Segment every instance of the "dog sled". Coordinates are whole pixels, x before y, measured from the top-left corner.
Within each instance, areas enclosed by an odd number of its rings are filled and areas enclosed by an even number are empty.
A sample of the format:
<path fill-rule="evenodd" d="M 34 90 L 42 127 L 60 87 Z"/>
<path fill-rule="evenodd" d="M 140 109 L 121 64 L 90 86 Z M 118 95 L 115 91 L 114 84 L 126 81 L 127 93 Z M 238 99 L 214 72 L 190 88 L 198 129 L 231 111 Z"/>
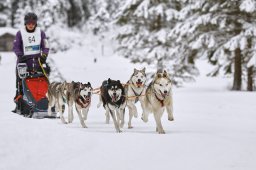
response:
<path fill-rule="evenodd" d="M 26 63 L 19 63 L 17 66 L 18 76 L 20 77 L 22 85 L 22 91 L 19 96 L 16 100 L 17 107 L 16 108 L 16 112 L 27 117 L 40 119 L 45 118 L 56 118 L 56 114 L 53 107 L 52 116 L 48 116 L 48 100 L 46 96 L 46 95 L 48 88 L 48 79 L 46 76 L 46 74 L 41 71 L 28 71 Z M 44 71 L 44 68 L 41 69 Z"/>

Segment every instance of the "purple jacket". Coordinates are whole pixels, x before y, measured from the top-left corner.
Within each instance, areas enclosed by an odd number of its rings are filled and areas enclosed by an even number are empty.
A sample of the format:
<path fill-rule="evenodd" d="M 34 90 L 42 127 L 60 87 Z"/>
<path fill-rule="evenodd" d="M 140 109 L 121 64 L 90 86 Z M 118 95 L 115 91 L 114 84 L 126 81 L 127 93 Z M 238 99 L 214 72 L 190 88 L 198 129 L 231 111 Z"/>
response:
<path fill-rule="evenodd" d="M 25 56 L 24 55 L 23 48 L 23 43 L 20 30 L 17 32 L 13 45 L 13 50 L 15 53 L 17 57 L 17 63 L 19 63 L 19 60 L 24 56 L 26 58 L 26 62 L 29 70 L 36 70 L 41 67 L 40 66 L 38 60 L 38 59 L 41 55 L 42 54 L 46 54 L 47 56 L 49 52 L 49 48 L 46 48 L 44 43 L 44 39 L 46 39 L 46 37 L 45 33 L 41 30 L 41 41 L 40 45 L 41 51 L 41 54 L 29 55 Z"/>

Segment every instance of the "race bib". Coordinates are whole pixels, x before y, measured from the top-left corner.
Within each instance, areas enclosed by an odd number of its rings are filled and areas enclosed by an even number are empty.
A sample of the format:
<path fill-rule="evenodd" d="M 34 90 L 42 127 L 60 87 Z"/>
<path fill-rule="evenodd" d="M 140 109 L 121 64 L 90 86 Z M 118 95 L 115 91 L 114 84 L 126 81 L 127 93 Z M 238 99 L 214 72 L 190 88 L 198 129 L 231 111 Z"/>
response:
<path fill-rule="evenodd" d="M 24 55 L 27 55 L 40 54 L 40 49 L 41 51 L 40 47 L 41 41 L 41 31 L 39 27 L 37 27 L 35 31 L 32 33 L 27 32 L 25 29 L 23 29 L 21 30 L 21 34 L 23 42 L 23 47 Z"/>

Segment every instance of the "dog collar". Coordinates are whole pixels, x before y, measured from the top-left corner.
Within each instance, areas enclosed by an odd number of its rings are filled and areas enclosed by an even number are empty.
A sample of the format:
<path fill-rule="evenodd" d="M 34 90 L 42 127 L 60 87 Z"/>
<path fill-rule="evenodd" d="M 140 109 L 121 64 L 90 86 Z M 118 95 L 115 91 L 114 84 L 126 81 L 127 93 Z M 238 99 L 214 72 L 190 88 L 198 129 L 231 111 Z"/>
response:
<path fill-rule="evenodd" d="M 162 100 L 156 95 L 158 94 L 154 88 L 153 88 L 156 99 L 160 102 L 162 107 L 164 106 L 164 100 L 165 98 L 162 99 Z"/>
<path fill-rule="evenodd" d="M 162 107 L 164 106 L 164 100 L 159 99 L 156 94 L 155 92 L 155 95 L 156 99 L 160 102 Z"/>
<path fill-rule="evenodd" d="M 79 96 L 77 100 L 76 99 L 77 104 L 83 108 L 84 108 L 88 107 L 91 101 L 92 100 L 86 100 L 81 96 Z"/>
<path fill-rule="evenodd" d="M 143 91 L 143 89 L 140 94 L 137 94 L 135 90 L 131 87 L 131 88 L 135 95 L 136 96 L 135 103 L 137 103 L 139 99 L 139 95 L 140 97 L 141 95 Z"/>

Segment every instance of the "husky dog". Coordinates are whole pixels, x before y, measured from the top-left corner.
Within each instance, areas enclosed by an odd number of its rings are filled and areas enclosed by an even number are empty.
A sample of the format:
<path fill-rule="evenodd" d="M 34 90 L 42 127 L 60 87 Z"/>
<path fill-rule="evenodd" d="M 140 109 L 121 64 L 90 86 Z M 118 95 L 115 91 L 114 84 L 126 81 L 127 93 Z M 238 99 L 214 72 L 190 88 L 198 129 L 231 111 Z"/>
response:
<path fill-rule="evenodd" d="M 146 94 L 143 101 L 144 107 L 143 106 L 143 111 L 142 120 L 145 122 L 149 121 L 148 120 L 148 114 L 153 112 L 156 123 L 156 131 L 160 134 L 164 134 L 165 132 L 162 126 L 161 119 L 165 109 L 166 108 L 168 114 L 168 118 L 169 122 L 174 120 L 173 115 L 173 107 L 172 94 L 171 90 L 172 86 L 170 78 L 167 72 L 164 70 L 165 71 L 160 71 L 156 73 L 154 78 L 153 80 L 147 88 L 146 90 Z"/>
<path fill-rule="evenodd" d="M 104 81 L 103 82 L 101 88 L 100 86 L 101 93 L 99 103 L 97 106 L 97 107 L 101 107 L 100 106 L 103 101 L 103 105 L 106 111 L 106 120 L 108 124 L 109 122 L 109 112 L 112 117 L 115 127 L 115 128 L 118 133 L 121 132 L 120 127 L 122 128 L 124 124 L 124 110 L 126 102 L 125 93 L 124 89 L 122 85 L 118 79 L 117 81 L 109 79 Z"/>
<path fill-rule="evenodd" d="M 131 122 L 133 115 L 136 119 L 138 115 L 136 106 L 135 105 L 136 102 L 139 101 L 141 102 L 141 106 L 143 107 L 142 102 L 143 97 L 142 97 L 145 93 L 146 88 L 145 87 L 146 77 L 145 68 L 144 68 L 141 70 L 134 69 L 134 71 L 131 77 L 125 86 L 125 90 L 127 99 L 127 106 L 129 110 L 129 117 L 128 128 L 133 128 L 131 124 Z"/>
<path fill-rule="evenodd" d="M 64 118 L 63 114 L 65 109 L 65 105 L 66 87 L 66 82 L 60 83 L 62 82 L 51 82 L 53 83 L 49 84 L 47 93 L 46 94 L 47 97 L 49 102 L 48 103 L 48 115 L 51 116 L 52 114 L 52 107 L 55 106 L 55 110 L 56 114 L 58 111 L 60 114 L 60 118 L 62 122 L 66 124 L 67 123 Z"/>
<path fill-rule="evenodd" d="M 89 82 L 86 84 L 81 83 L 72 81 L 71 83 L 68 83 L 67 87 L 67 91 L 66 96 L 68 108 L 68 123 L 72 123 L 73 119 L 73 105 L 75 102 L 75 107 L 78 114 L 79 119 L 81 124 L 83 128 L 87 128 L 87 126 L 85 124 L 85 120 L 87 120 L 87 117 L 89 109 L 91 105 L 91 100 L 92 88 L 90 82 Z"/>

